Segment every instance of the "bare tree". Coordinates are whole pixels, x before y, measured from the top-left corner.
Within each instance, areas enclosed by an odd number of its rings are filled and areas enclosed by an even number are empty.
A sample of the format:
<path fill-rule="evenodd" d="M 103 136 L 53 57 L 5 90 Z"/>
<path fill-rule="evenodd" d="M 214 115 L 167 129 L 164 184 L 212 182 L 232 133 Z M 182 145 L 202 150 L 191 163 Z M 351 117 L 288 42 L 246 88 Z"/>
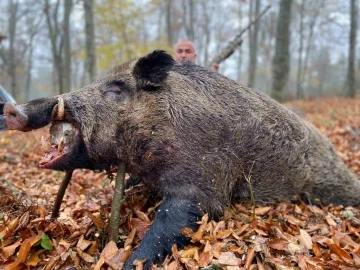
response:
<path fill-rule="evenodd" d="M 271 96 L 275 99 L 279 101 L 283 101 L 284 99 L 283 89 L 287 82 L 290 68 L 290 57 L 289 53 L 290 35 L 291 12 L 292 0 L 280 0 L 280 7 L 277 25 L 276 41 L 275 50 L 275 54 L 273 60 L 273 81 L 272 85 Z"/>
<path fill-rule="evenodd" d="M 63 29 L 63 41 L 64 39 L 63 56 L 64 60 L 63 61 L 64 65 L 63 66 L 63 83 L 64 81 L 63 89 L 66 93 L 71 91 L 71 55 L 70 34 L 70 16 L 72 9 L 73 4 L 72 0 L 64 0 L 64 8 Z"/>
<path fill-rule="evenodd" d="M 250 52 L 249 71 L 248 86 L 253 88 L 254 84 L 256 71 L 257 64 L 258 40 L 259 30 L 259 26 L 260 22 L 258 20 L 254 25 L 254 32 L 250 31 Z M 255 7 L 255 18 L 259 16 L 261 2 L 260 0 L 256 0 Z"/>
<path fill-rule="evenodd" d="M 304 98 L 304 95 L 302 85 L 303 83 L 301 73 L 302 73 L 303 63 L 303 56 L 302 58 L 304 44 L 303 46 L 304 36 L 304 13 L 306 2 L 306 0 L 301 0 L 300 7 L 300 16 L 299 37 L 299 43 L 298 58 L 297 79 L 296 86 L 297 84 L 296 92 L 296 96 L 299 100 L 300 99 Z"/>
<path fill-rule="evenodd" d="M 51 44 L 51 48 L 56 76 L 58 85 L 58 93 L 61 94 L 71 90 L 71 82 L 70 78 L 71 70 L 71 63 L 70 59 L 71 55 L 70 50 L 70 31 L 70 27 L 69 23 L 72 6 L 72 0 L 64 0 L 64 14 L 63 21 L 59 23 L 58 15 L 59 17 L 60 0 L 57 0 L 53 7 L 50 3 L 49 0 L 45 0 L 44 13 L 45 13 L 49 36 Z"/>
<path fill-rule="evenodd" d="M 173 4 L 174 4 L 172 0 L 166 0 L 166 29 L 168 45 L 171 46 L 172 46 L 174 42 L 174 38 L 172 26 L 172 14 Z"/>
<path fill-rule="evenodd" d="M 355 73 L 355 69 L 356 49 L 357 29 L 358 9 L 357 4 L 357 0 L 350 0 L 351 5 L 350 9 L 351 19 L 350 29 L 349 44 L 348 67 L 346 83 L 346 96 L 349 97 L 355 97 L 356 92 Z"/>
<path fill-rule="evenodd" d="M 313 13 L 309 23 L 309 32 L 306 43 L 305 54 L 303 63 L 302 68 L 302 72 L 300 69 L 300 81 L 302 82 L 306 82 L 309 80 L 309 76 L 307 72 L 311 48 L 314 42 L 314 35 L 315 27 L 319 17 L 320 13 L 320 12 L 323 8 L 326 1 L 327 0 L 320 0 L 318 1 L 311 1 L 312 7 L 312 13 Z M 303 91 L 304 93 L 304 89 L 302 89 Z"/>
<path fill-rule="evenodd" d="M 85 0 L 84 2 L 85 22 L 86 44 L 86 52 L 85 69 L 89 79 L 88 82 L 94 81 L 96 78 L 96 63 L 95 40 L 94 22 L 93 5 L 93 0 Z"/>
<path fill-rule="evenodd" d="M 195 20 L 194 16 L 195 10 L 195 5 L 194 0 L 183 0 L 182 3 L 184 14 L 183 19 L 184 17 L 184 22 L 187 38 L 188 39 L 193 41 L 195 38 L 195 29 L 194 31 Z"/>
<path fill-rule="evenodd" d="M 10 78 L 11 82 L 10 84 L 11 86 L 10 90 L 13 96 L 16 97 L 17 95 L 17 86 L 16 61 L 15 40 L 17 27 L 17 23 L 19 19 L 19 2 L 16 0 L 9 0 L 8 3 L 8 11 L 9 17 L 8 26 L 8 30 L 9 48 L 7 53 L 7 57 L 5 57 L 6 61 L 5 62 L 7 66 L 8 74 Z"/>
<path fill-rule="evenodd" d="M 51 48 L 53 59 L 53 63 L 55 74 L 56 79 L 57 77 L 58 89 L 58 93 L 60 94 L 64 92 L 63 81 L 63 66 L 62 51 L 63 43 L 62 36 L 59 32 L 58 13 L 59 8 L 60 0 L 57 0 L 53 8 L 52 9 L 49 0 L 45 0 L 44 14 L 45 13 L 49 36 L 51 44 Z"/>
<path fill-rule="evenodd" d="M 40 16 L 38 11 L 35 6 L 31 12 L 28 12 L 32 15 L 27 16 L 26 21 L 28 36 L 29 34 L 27 48 L 28 46 L 27 65 L 27 73 L 25 87 L 25 100 L 29 102 L 30 96 L 30 92 L 32 80 L 33 60 L 34 44 L 34 40 L 37 34 L 39 33 L 40 27 L 43 21 L 42 17 Z"/>

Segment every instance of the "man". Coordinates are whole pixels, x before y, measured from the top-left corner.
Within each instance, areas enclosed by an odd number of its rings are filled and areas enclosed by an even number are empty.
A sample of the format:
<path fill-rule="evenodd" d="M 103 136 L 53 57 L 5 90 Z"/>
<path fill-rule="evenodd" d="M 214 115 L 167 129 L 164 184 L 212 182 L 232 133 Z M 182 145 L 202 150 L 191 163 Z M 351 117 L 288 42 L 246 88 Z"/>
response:
<path fill-rule="evenodd" d="M 175 46 L 175 48 L 174 59 L 179 62 L 188 61 L 195 63 L 196 57 L 197 56 L 193 42 L 189 41 L 190 40 L 185 40 L 178 42 Z M 210 70 L 216 72 L 217 72 L 219 67 L 216 63 L 211 66 Z"/>

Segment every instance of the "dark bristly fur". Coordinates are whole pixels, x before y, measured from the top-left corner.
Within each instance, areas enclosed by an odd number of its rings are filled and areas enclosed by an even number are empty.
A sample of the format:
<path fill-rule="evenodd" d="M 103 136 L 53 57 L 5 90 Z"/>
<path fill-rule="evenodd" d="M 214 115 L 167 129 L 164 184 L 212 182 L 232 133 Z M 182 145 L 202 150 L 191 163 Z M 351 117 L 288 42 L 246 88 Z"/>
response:
<path fill-rule="evenodd" d="M 196 222 L 206 211 L 216 218 L 221 215 L 225 206 L 232 200 L 246 200 L 250 199 L 249 188 L 245 178 L 251 176 L 251 184 L 257 202 L 272 202 L 282 200 L 290 200 L 304 193 L 312 200 L 320 199 L 324 204 L 359 205 L 360 183 L 337 156 L 331 143 L 311 125 L 282 105 L 264 95 L 255 92 L 227 78 L 190 63 L 176 64 L 166 52 L 156 51 L 149 55 L 114 68 L 107 76 L 80 90 L 63 95 L 66 109 L 66 120 L 75 122 L 80 128 L 83 146 L 88 154 L 82 164 L 88 159 L 90 165 L 86 167 L 117 165 L 121 162 L 125 162 L 129 173 L 139 176 L 149 189 L 165 198 L 156 216 L 152 226 L 139 247 L 127 262 L 125 269 L 130 269 L 134 259 L 147 259 L 146 270 L 153 263 L 160 263 L 169 252 L 172 244 L 184 245 L 187 241 L 181 234 L 181 227 L 197 228 Z M 5 113 L 13 116 L 7 126 L 22 130 L 40 128 L 51 121 L 50 115 L 58 97 L 51 97 L 12 108 L 5 106 Z M 64 166 L 63 170 L 74 169 Z M 16 122 L 17 113 L 20 120 Z M 28 124 L 24 123 L 27 116 Z"/>

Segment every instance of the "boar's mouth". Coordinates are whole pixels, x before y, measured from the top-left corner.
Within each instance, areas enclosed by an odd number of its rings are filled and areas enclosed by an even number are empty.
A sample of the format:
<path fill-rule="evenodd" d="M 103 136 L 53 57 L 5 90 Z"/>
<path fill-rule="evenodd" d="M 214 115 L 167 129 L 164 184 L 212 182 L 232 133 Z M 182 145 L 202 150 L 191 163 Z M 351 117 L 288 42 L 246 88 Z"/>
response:
<path fill-rule="evenodd" d="M 80 143 L 81 137 L 80 131 L 75 124 L 71 122 L 65 121 L 65 115 L 64 102 L 62 98 L 60 98 L 58 103 L 53 110 L 51 126 L 50 127 L 50 138 L 46 139 L 42 136 L 41 142 L 42 146 L 45 151 L 45 154 L 39 163 L 39 167 L 42 168 L 60 170 L 65 170 L 72 163 L 75 156 Z"/>
<path fill-rule="evenodd" d="M 39 164 L 40 168 L 55 169 L 64 169 L 69 166 L 69 163 L 73 157 L 78 145 L 78 143 L 80 136 L 80 131 L 76 128 L 74 124 L 68 122 L 62 121 L 52 121 L 50 129 L 50 138 L 46 140 L 43 136 L 41 140 L 42 146 L 45 151 L 44 157 L 40 160 Z"/>

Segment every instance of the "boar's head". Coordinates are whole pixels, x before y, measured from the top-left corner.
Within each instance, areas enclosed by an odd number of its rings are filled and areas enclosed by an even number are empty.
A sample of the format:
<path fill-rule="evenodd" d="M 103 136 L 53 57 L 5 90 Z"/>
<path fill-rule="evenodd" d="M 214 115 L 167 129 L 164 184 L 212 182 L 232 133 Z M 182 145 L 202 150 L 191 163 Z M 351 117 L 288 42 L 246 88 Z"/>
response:
<path fill-rule="evenodd" d="M 142 115 L 147 109 L 135 102 L 138 99 L 146 99 L 147 93 L 153 92 L 163 84 L 168 73 L 174 63 L 171 56 L 162 51 L 155 51 L 147 56 L 116 67 L 103 78 L 79 90 L 61 95 L 35 100 L 25 104 L 16 106 L 9 103 L 5 105 L 4 111 L 9 129 L 28 131 L 40 128 L 50 123 L 50 139 L 43 139 L 42 143 L 46 153 L 44 157 L 40 162 L 40 167 L 55 170 L 70 170 L 78 168 L 101 169 L 107 169 L 112 166 L 128 160 L 130 152 L 125 150 L 125 144 L 131 144 L 133 137 L 139 138 L 136 134 L 141 127 L 127 125 L 131 118 L 140 117 L 137 112 Z M 147 137 L 152 130 L 143 131 L 139 136 Z M 148 106 L 157 105 L 147 101 Z"/>

